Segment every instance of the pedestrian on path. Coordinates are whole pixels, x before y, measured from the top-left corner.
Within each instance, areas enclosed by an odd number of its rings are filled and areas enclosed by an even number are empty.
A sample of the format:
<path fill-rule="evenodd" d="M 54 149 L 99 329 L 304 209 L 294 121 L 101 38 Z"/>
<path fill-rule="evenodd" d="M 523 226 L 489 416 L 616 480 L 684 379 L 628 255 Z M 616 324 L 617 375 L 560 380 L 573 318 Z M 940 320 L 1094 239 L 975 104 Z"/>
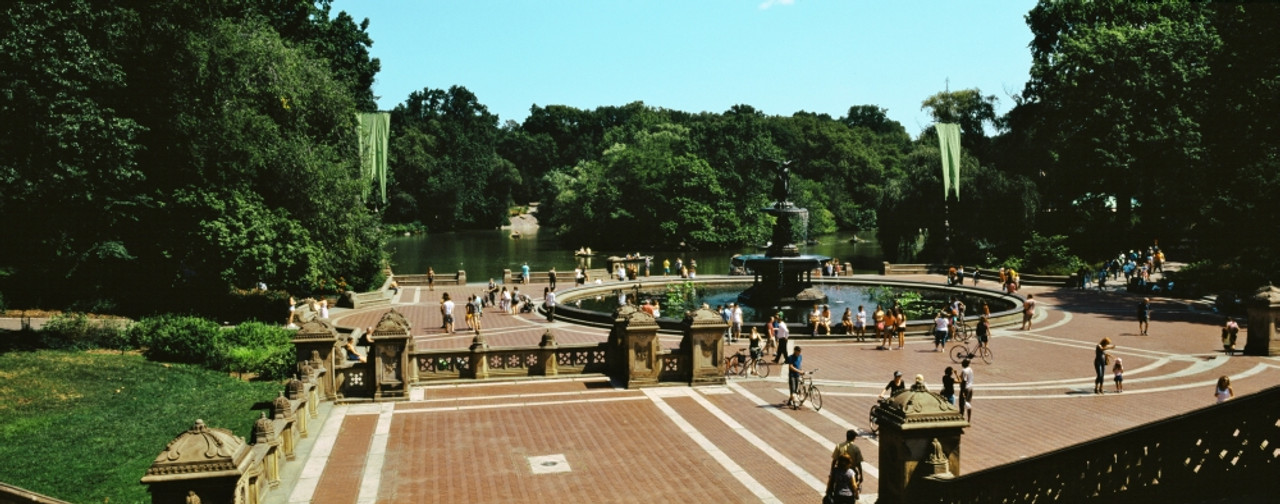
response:
<path fill-rule="evenodd" d="M 1139 324 L 1140 334 L 1144 336 L 1148 334 L 1151 311 L 1151 304 L 1149 298 L 1145 298 L 1138 304 L 1137 311 L 1137 315 Z"/>
<path fill-rule="evenodd" d="M 1222 342 L 1225 353 L 1230 356 L 1234 354 L 1235 347 L 1238 335 L 1239 327 L 1237 322 L 1235 322 L 1233 318 L 1227 316 L 1222 332 Z"/>
<path fill-rule="evenodd" d="M 1123 392 L 1123 375 L 1124 369 L 1122 359 L 1116 356 L 1112 370 L 1114 377 L 1114 382 L 1117 393 Z"/>
<path fill-rule="evenodd" d="M 773 336 L 777 341 L 777 349 L 773 363 L 777 363 L 781 360 L 784 361 L 787 357 L 787 343 L 789 336 L 789 329 L 782 317 L 782 312 L 778 312 L 776 316 L 771 320 L 771 324 Z"/>
<path fill-rule="evenodd" d="M 557 274 L 555 268 L 552 266 L 548 272 L 549 287 L 551 290 L 555 290 L 557 281 Z"/>
<path fill-rule="evenodd" d="M 794 348 L 792 355 L 786 361 L 788 369 L 789 395 L 786 406 L 794 406 L 796 403 L 796 396 L 799 392 L 801 377 L 803 374 L 802 362 L 803 360 L 801 347 L 798 346 Z"/>
<path fill-rule="evenodd" d="M 450 296 L 447 292 L 443 294 L 442 301 L 441 312 L 443 316 L 444 325 L 445 332 L 451 334 L 454 332 L 454 327 L 453 310 L 455 303 L 451 300 Z"/>
<path fill-rule="evenodd" d="M 1222 403 L 1234 396 L 1234 392 L 1230 385 L 1230 378 L 1224 374 L 1218 380 L 1215 390 L 1216 403 Z"/>
<path fill-rule="evenodd" d="M 855 474 L 854 480 L 860 488 L 863 480 L 862 464 L 864 459 L 860 449 L 855 443 L 858 433 L 856 429 L 849 429 L 846 433 L 846 441 L 837 445 L 834 449 L 832 455 L 832 468 L 837 467 L 840 456 L 846 456 L 850 457 L 851 461 L 850 467 Z"/>
<path fill-rule="evenodd" d="M 1033 294 L 1028 294 L 1027 298 L 1024 303 L 1023 312 L 1023 316 L 1021 330 L 1030 330 L 1032 326 L 1032 319 L 1035 313 L 1036 302 Z"/>
<path fill-rule="evenodd" d="M 974 386 L 974 372 L 970 366 L 971 360 L 965 358 L 962 362 L 962 369 L 960 373 L 960 383 L 959 408 L 962 415 L 965 415 L 967 420 L 971 422 L 972 418 L 972 401 Z"/>
<path fill-rule="evenodd" d="M 945 368 L 941 381 L 942 383 L 942 389 L 940 395 L 951 404 L 955 405 L 955 387 L 957 380 L 956 374 L 952 367 L 949 366 Z"/>
<path fill-rule="evenodd" d="M 429 266 L 427 274 L 428 291 L 434 291 L 434 286 L 435 274 L 433 268 Z"/>
<path fill-rule="evenodd" d="M 950 328 L 951 318 L 940 309 L 934 319 L 935 327 L 933 332 L 935 348 L 935 352 L 941 352 L 947 340 Z"/>
<path fill-rule="evenodd" d="M 1105 337 L 1095 346 L 1095 353 L 1094 366 L 1096 374 L 1094 393 L 1099 394 L 1104 393 L 1103 388 L 1104 376 L 1108 362 L 1111 357 L 1106 351 L 1115 348 L 1109 338 Z"/>
<path fill-rule="evenodd" d="M 837 457 L 834 463 L 828 479 L 824 502 L 829 502 L 833 504 L 856 504 L 858 497 L 858 484 L 855 479 L 857 474 L 852 468 L 852 457 L 848 454 L 844 454 Z"/>

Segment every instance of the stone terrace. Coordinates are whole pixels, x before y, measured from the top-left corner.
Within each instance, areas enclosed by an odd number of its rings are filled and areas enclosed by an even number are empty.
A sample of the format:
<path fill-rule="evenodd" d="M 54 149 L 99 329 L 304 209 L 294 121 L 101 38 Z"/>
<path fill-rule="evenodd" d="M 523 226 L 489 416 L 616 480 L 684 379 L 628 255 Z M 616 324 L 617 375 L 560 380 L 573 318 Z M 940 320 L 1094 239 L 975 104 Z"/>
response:
<path fill-rule="evenodd" d="M 910 377 L 921 373 L 935 391 L 944 367 L 957 365 L 922 338 L 909 339 L 905 351 L 877 351 L 874 344 L 798 336 L 791 340 L 805 348 L 805 368 L 814 369 L 826 401 L 821 412 L 778 408 L 786 395 L 786 381 L 776 370 L 768 379 L 731 379 L 726 386 L 616 389 L 603 377 L 442 384 L 413 388 L 410 402 L 335 405 L 329 411 L 300 473 L 269 496 L 270 502 L 362 503 L 551 501 L 568 498 L 586 502 L 816 502 L 824 486 L 830 451 L 850 427 L 866 432 L 868 410 L 895 369 Z M 1181 300 L 1157 298 L 1149 336 L 1139 336 L 1134 316 L 1137 297 L 1126 293 L 1030 288 L 1040 306 L 1032 331 L 997 329 L 992 339 L 994 363 L 974 362 L 976 388 L 973 421 L 962 440 L 962 472 L 973 472 L 1213 404 L 1213 385 L 1221 374 L 1231 376 L 1236 394 L 1247 394 L 1280 383 L 1280 359 L 1223 355 L 1218 339 L 1219 317 L 1201 305 Z M 607 330 L 550 323 L 535 315 L 505 315 L 486 308 L 483 329 L 492 346 L 535 345 L 550 328 L 561 344 L 605 340 Z M 465 348 L 472 340 L 459 315 L 457 335 L 442 334 L 438 292 L 408 287 L 393 302 L 413 322 L 417 348 Z M 1126 367 L 1125 393 L 1116 393 L 1108 375 L 1106 395 L 1093 395 L 1092 347 L 1104 336 L 1112 338 Z M 877 489 L 877 445 L 874 437 L 858 440 L 866 460 L 863 502 L 874 502 Z M 351 327 L 371 325 L 386 308 L 336 313 L 336 324 Z M 456 301 L 483 290 L 481 285 L 445 289 Z M 941 283 L 941 276 L 922 275 L 904 278 Z M 664 346 L 675 346 L 680 337 L 663 335 Z M 520 289 L 541 294 L 542 284 Z"/>

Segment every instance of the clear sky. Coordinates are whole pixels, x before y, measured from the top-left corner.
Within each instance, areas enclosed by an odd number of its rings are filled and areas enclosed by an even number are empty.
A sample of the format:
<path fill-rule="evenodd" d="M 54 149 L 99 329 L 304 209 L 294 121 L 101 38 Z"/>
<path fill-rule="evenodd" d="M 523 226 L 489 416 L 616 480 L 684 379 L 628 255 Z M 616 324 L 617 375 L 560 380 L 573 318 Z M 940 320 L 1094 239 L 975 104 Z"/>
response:
<path fill-rule="evenodd" d="M 919 106 L 924 99 L 950 86 L 951 90 L 974 88 L 998 97 L 997 114 L 1008 112 L 1029 75 L 1031 33 L 1022 17 L 1036 4 L 1033 0 L 465 0 L 337 0 L 332 11 L 346 10 L 358 21 L 369 17 L 372 54 L 382 62 L 374 87 L 380 109 L 391 110 L 416 90 L 463 85 L 502 120 L 524 121 L 532 105 L 566 105 L 583 109 L 641 101 L 647 105 L 690 112 L 723 112 L 736 104 L 748 104 L 769 115 L 790 115 L 800 110 L 840 117 L 853 105 L 873 104 L 884 108 L 914 136 L 932 122 Z"/>

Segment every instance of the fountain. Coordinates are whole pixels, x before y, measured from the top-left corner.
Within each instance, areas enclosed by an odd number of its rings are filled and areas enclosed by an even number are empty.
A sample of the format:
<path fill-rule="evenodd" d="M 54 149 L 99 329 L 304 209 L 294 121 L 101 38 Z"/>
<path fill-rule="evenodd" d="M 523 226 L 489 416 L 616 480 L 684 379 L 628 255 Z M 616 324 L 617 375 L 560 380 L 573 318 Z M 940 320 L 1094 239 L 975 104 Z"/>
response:
<path fill-rule="evenodd" d="M 779 163 L 773 194 L 776 201 L 772 206 L 761 210 L 776 217 L 771 242 L 764 253 L 739 256 L 735 258 L 735 264 L 740 264 L 745 273 L 754 275 L 753 285 L 738 295 L 739 301 L 760 310 L 791 304 L 805 304 L 826 303 L 827 295 L 812 285 L 812 272 L 832 259 L 826 256 L 801 254 L 796 243 L 805 241 L 808 216 L 807 209 L 796 207 L 789 199 L 789 161 Z"/>

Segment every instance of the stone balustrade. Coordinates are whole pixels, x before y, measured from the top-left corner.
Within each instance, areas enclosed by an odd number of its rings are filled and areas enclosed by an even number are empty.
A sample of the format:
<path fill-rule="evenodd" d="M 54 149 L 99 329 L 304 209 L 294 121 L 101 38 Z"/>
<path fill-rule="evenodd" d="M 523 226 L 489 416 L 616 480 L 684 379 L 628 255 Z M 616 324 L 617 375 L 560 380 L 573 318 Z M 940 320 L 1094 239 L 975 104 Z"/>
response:
<path fill-rule="evenodd" d="M 1088 502 L 1111 503 L 1153 502 L 1272 502 L 1280 492 L 1280 426 L 1280 385 L 1174 417 L 1142 425 L 1121 432 L 1018 461 L 952 478 L 921 478 L 908 489 L 908 502 L 975 504 L 1018 502 Z"/>
<path fill-rule="evenodd" d="M 148 484 L 153 504 L 183 504 L 189 502 L 220 503 L 256 503 L 264 501 L 267 492 L 280 486 L 281 466 L 296 458 L 295 452 L 299 439 L 308 437 L 308 422 L 319 415 L 313 401 L 317 396 L 315 376 L 304 376 L 289 381 L 285 390 L 272 403 L 272 414 L 264 413 L 254 424 L 253 444 L 235 435 L 230 430 L 208 426 L 198 419 L 193 426 L 170 442 L 155 460 L 141 480 L 141 484 Z"/>

